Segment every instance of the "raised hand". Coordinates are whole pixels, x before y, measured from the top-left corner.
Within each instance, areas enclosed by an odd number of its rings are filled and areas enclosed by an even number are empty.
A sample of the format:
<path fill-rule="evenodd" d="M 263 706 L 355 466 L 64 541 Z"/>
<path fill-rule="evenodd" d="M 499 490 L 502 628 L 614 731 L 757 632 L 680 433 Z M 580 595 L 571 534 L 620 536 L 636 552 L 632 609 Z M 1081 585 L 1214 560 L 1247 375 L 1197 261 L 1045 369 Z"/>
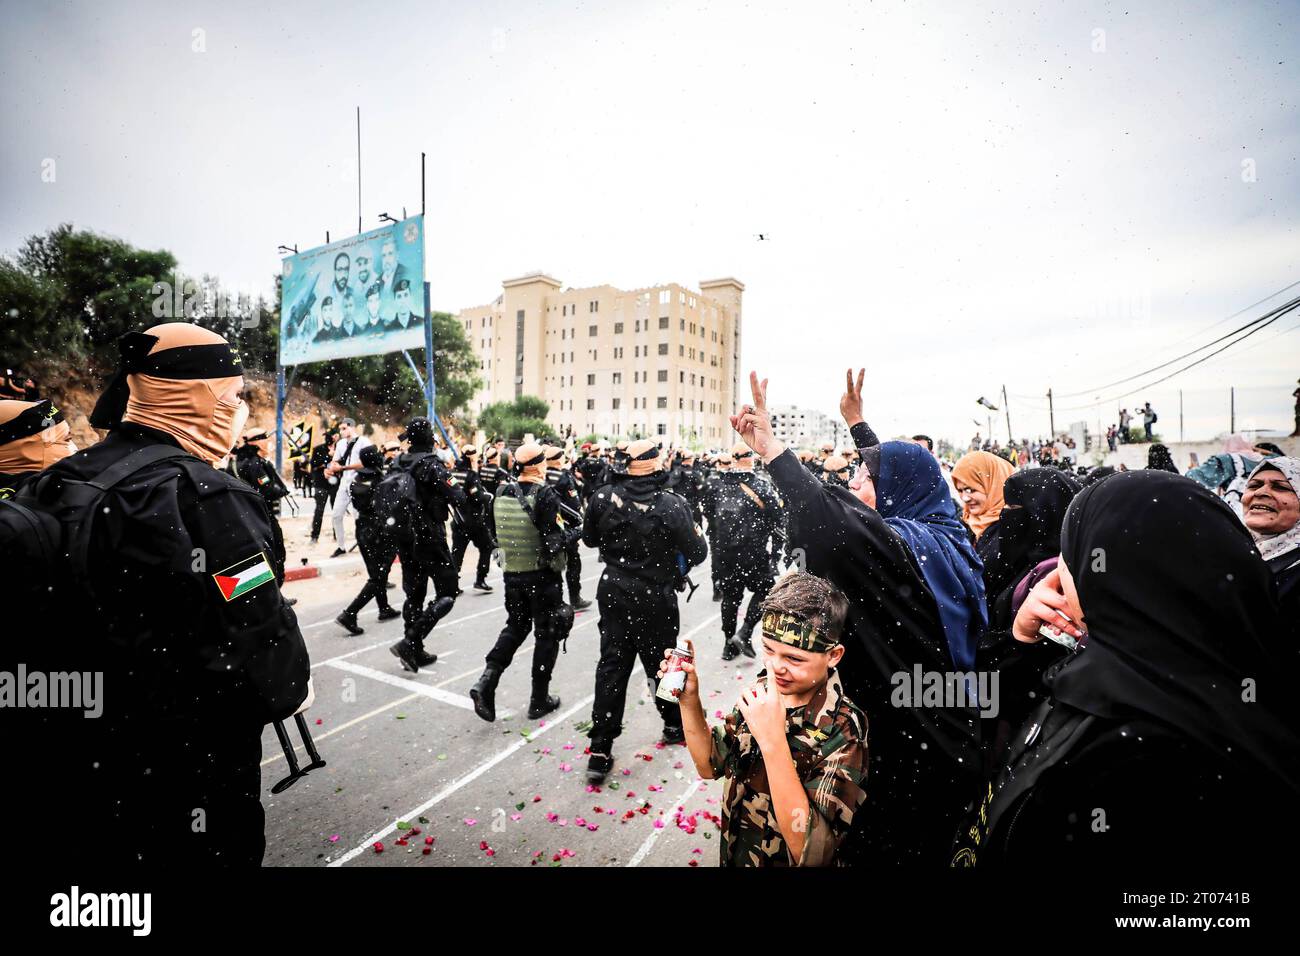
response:
<path fill-rule="evenodd" d="M 784 451 L 784 447 L 773 435 L 770 418 L 766 405 L 767 389 L 767 379 L 759 380 L 756 372 L 750 372 L 752 404 L 743 405 L 737 414 L 730 416 L 730 422 L 741 438 L 766 464 Z"/>
<path fill-rule="evenodd" d="M 855 384 L 851 367 L 846 372 L 846 390 L 840 399 L 839 408 L 842 416 L 849 427 L 864 421 L 862 406 L 862 390 L 865 374 L 865 369 L 860 369 Z"/>

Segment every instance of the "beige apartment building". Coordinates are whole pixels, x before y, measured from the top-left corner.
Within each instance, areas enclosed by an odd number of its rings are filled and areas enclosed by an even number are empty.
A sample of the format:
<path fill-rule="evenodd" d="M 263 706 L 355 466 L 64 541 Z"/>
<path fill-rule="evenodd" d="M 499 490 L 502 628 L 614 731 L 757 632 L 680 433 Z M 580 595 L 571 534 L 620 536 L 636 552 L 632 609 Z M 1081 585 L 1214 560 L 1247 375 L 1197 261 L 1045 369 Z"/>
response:
<path fill-rule="evenodd" d="M 697 291 L 675 284 L 623 291 L 608 285 L 565 290 L 559 281 L 541 272 L 504 281 L 502 294 L 490 304 L 462 310 L 458 316 L 480 360 L 484 386 L 470 403 L 475 415 L 487 404 L 526 395 L 539 396 L 550 404 L 549 422 L 559 434 L 657 437 L 673 444 L 710 448 L 732 444 L 728 417 L 735 409 L 739 385 L 742 283 L 732 277 L 701 282 Z"/>

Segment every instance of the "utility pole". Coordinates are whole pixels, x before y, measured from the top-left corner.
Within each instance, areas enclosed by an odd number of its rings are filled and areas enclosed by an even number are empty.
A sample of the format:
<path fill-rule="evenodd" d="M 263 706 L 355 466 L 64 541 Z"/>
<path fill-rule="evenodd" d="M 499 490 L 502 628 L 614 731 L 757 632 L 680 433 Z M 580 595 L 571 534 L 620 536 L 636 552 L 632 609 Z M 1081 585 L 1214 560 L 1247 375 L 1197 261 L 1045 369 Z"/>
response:
<path fill-rule="evenodd" d="M 356 109 L 357 133 L 357 163 L 358 167 L 357 171 L 358 187 L 358 235 L 362 234 L 362 203 L 361 180 L 361 151 L 360 110 L 358 105 Z"/>
<path fill-rule="evenodd" d="M 1184 441 L 1184 417 L 1183 394 L 1183 390 L 1179 389 L 1179 396 L 1180 418 L 1180 443 Z"/>
<path fill-rule="evenodd" d="M 1012 434 L 1012 430 L 1009 409 L 1009 404 L 1005 384 L 1002 387 L 1002 398 L 1006 415 L 1008 432 L 1008 441 L 1009 445 L 1015 443 Z"/>
<path fill-rule="evenodd" d="M 1049 404 L 1049 415 L 1050 439 L 1055 440 L 1054 413 L 1052 391 L 1050 387 L 1047 393 L 1047 397 Z"/>
<path fill-rule="evenodd" d="M 1235 434 L 1235 387 L 1230 387 L 1230 434 Z"/>

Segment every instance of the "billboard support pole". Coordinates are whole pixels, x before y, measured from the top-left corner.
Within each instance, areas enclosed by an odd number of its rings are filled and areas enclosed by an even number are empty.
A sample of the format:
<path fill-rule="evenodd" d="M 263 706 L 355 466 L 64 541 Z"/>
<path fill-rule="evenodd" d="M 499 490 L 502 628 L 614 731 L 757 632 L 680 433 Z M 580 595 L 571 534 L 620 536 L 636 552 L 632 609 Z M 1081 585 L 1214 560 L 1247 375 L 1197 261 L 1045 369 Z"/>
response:
<path fill-rule="evenodd" d="M 285 369 L 283 365 L 277 364 L 276 409 L 276 449 L 275 460 L 277 473 L 281 471 L 283 463 L 283 435 L 284 407 L 287 391 Z"/>
<path fill-rule="evenodd" d="M 425 317 L 424 327 L 425 339 L 425 368 L 424 385 L 429 419 L 436 424 L 443 437 L 448 449 L 458 456 L 458 451 L 454 446 L 441 419 L 436 412 L 436 385 L 434 371 L 434 357 L 430 284 L 426 280 L 424 284 Z"/>

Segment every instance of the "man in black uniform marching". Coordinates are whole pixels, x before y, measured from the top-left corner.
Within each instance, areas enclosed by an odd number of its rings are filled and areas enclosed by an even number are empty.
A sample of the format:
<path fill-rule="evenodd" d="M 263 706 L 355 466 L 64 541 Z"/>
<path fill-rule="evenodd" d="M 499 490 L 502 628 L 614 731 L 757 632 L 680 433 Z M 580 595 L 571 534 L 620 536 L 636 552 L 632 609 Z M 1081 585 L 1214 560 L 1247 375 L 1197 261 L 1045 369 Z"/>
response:
<path fill-rule="evenodd" d="M 279 502 L 291 494 L 284 484 L 278 472 L 265 457 L 269 438 L 266 429 L 256 427 L 245 431 L 241 443 L 235 452 L 235 472 L 238 477 L 257 491 L 265 503 L 273 534 L 274 569 L 277 584 L 283 587 L 286 553 L 282 530 L 278 521 Z M 296 599 L 286 598 L 286 603 L 292 605 L 296 603 Z"/>
<path fill-rule="evenodd" d="M 753 452 L 742 443 L 732 449 L 730 470 L 720 473 L 706 507 L 712 536 L 714 580 L 722 595 L 723 660 L 730 660 L 742 653 L 749 657 L 757 656 L 750 637 L 761 615 L 761 604 L 775 581 L 777 566 L 784 542 L 783 505 L 769 483 L 755 480 L 753 469 Z M 746 590 L 753 592 L 743 622 L 737 633 L 737 617 Z"/>
<path fill-rule="evenodd" d="M 566 527 L 576 527 L 582 524 L 582 504 L 581 493 L 572 473 L 564 464 L 564 448 L 555 446 L 544 446 L 547 464 L 547 483 L 557 491 L 560 503 L 560 516 Z M 575 611 L 590 608 L 591 602 L 581 597 L 581 542 L 575 535 L 568 546 L 565 574 L 570 602 Z"/>
<path fill-rule="evenodd" d="M 110 431 L 104 440 L 53 465 L 25 489 L 34 504 L 57 518 L 66 535 L 57 647 L 46 629 L 37 632 L 55 670 L 102 674 L 99 719 L 76 719 L 75 737 L 44 723 L 45 741 L 27 739 L 36 757 L 19 765 L 49 818 L 94 820 L 96 864 L 105 867 L 259 866 L 265 846 L 260 788 L 261 736 L 266 723 L 290 717 L 309 696 L 309 659 L 294 613 L 283 601 L 273 568 L 274 534 L 264 501 L 249 485 L 212 467 L 229 453 L 247 420 L 242 366 L 222 337 L 185 322 L 169 322 L 120 339 L 121 367 L 89 417 L 92 426 Z"/>
<path fill-rule="evenodd" d="M 573 621 L 573 610 L 564 604 L 562 576 L 569 542 L 580 537 L 581 527 L 565 530 L 559 522 L 560 504 L 558 492 L 546 483 L 545 453 L 541 446 L 530 442 L 518 448 L 515 458 L 520 471 L 517 481 L 502 487 L 493 503 L 494 531 L 502 557 L 507 622 L 486 659 L 486 669 L 470 691 L 476 714 L 486 721 L 495 720 L 495 692 L 501 674 L 507 669 L 531 629 L 535 634 L 528 719 L 537 719 L 561 706 L 560 698 L 548 692 L 561 641 L 566 640 Z"/>
<path fill-rule="evenodd" d="M 679 627 L 677 589 L 687 569 L 703 562 L 709 552 L 701 530 L 693 522 L 685 500 L 665 488 L 667 474 L 660 469 L 660 451 L 653 441 L 645 438 L 629 444 L 627 473 L 595 493 L 584 518 L 584 543 L 600 549 L 605 567 L 596 593 L 600 612 L 601 655 L 597 670 L 587 777 L 591 782 L 601 782 L 613 767 L 613 742 L 621 733 L 628 682 L 638 656 L 652 684 L 666 650 L 676 643 Z M 680 708 L 655 698 L 664 726 L 663 742 L 672 744 L 684 741 Z"/>
<path fill-rule="evenodd" d="M 452 474 L 466 496 L 466 505 L 458 512 L 459 520 L 453 520 L 452 534 L 454 567 L 458 578 L 468 546 L 472 542 L 478 551 L 474 588 L 488 593 L 494 589 L 485 581 L 490 568 L 491 555 L 495 546 L 488 528 L 487 516 L 493 497 L 484 487 L 475 463 L 477 449 L 471 444 L 465 444 Z"/>
<path fill-rule="evenodd" d="M 358 595 L 335 620 L 353 636 L 363 634 L 365 629 L 358 625 L 357 615 L 373 598 L 379 607 L 378 620 L 382 622 L 401 616 L 401 612 L 391 606 L 388 599 L 388 579 L 397 551 L 396 536 L 375 510 L 375 492 L 385 476 L 385 455 L 379 447 L 372 445 L 362 449 L 359 454 L 362 465 L 351 485 L 352 504 L 357 511 L 356 538 L 367 572 L 367 581 Z"/>
<path fill-rule="evenodd" d="M 310 533 L 311 543 L 315 544 L 318 540 L 324 516 L 327 510 L 332 511 L 339 480 L 336 476 L 326 476 L 326 469 L 332 460 L 338 435 L 337 431 L 331 429 L 325 433 L 323 441 L 312 449 L 309 466 L 309 477 L 314 499 L 314 510 Z"/>
<path fill-rule="evenodd" d="M 450 507 L 461 508 L 465 505 L 464 493 L 434 452 L 433 426 L 426 417 L 413 418 L 398 439 L 408 442 L 408 451 L 399 456 L 375 495 L 376 516 L 394 530 L 400 560 L 404 595 L 404 638 L 389 648 L 405 669 L 412 672 L 435 663 L 438 655 L 424 651 L 423 642 L 440 619 L 449 613 L 455 601 L 457 578 L 447 540 L 446 524 Z M 434 582 L 436 599 L 422 610 L 430 577 Z"/>

